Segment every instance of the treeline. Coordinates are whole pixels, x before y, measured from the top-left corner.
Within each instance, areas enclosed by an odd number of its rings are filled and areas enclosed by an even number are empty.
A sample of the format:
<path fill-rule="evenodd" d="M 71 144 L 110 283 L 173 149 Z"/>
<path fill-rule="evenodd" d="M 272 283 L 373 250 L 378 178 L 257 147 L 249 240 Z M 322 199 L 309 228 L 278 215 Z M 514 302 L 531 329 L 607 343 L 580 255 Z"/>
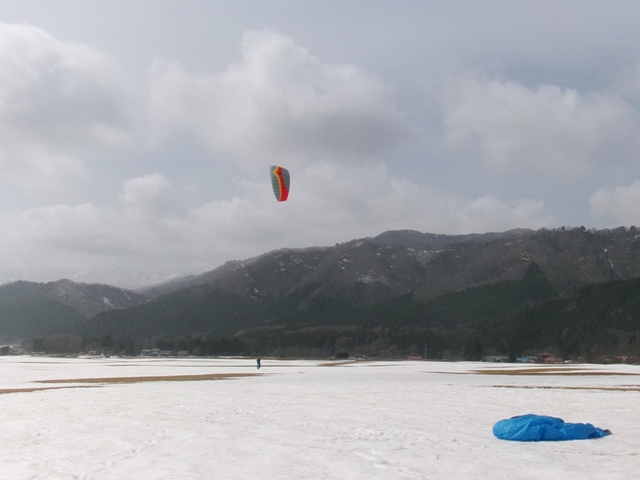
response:
<path fill-rule="evenodd" d="M 43 296 L 33 295 L 23 295 L 19 294 L 0 298 L 0 328 L 6 341 L 17 338 L 28 338 L 38 335 L 50 335 L 68 333 L 78 333 L 86 319 L 80 312 Z"/>
<path fill-rule="evenodd" d="M 512 351 L 516 352 L 534 349 L 552 349 L 565 358 L 580 356 L 590 358 L 605 354 L 631 355 L 637 356 L 640 350 L 637 338 L 640 331 L 640 279 L 629 280 L 588 285 L 503 317 L 490 320 L 479 325 L 479 333 L 486 344 L 502 351 Z"/>
<path fill-rule="evenodd" d="M 247 302 L 205 287 L 191 289 L 166 296 L 148 305 L 100 314 L 74 334 L 39 336 L 32 347 L 37 350 L 56 352 L 66 349 L 101 350 L 116 354 L 134 355 L 151 348 L 200 355 L 233 355 L 309 357 L 328 357 L 345 354 L 389 358 L 424 356 L 431 359 L 477 359 L 488 353 L 515 357 L 546 349 L 567 358 L 594 358 L 601 354 L 638 355 L 640 348 L 640 279 L 593 284 L 557 295 L 541 268 L 531 262 L 522 279 L 470 288 L 425 301 L 416 298 L 411 294 L 372 306 L 356 307 L 339 298 L 309 299 L 307 291 L 300 291 L 286 298 L 264 302 Z"/>

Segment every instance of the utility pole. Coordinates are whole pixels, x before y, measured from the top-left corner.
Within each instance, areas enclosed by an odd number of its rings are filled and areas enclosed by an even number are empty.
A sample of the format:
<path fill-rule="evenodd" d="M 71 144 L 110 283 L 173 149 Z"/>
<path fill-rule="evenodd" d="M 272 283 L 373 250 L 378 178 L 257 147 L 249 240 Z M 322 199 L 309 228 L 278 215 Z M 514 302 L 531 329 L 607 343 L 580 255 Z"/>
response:
<path fill-rule="evenodd" d="M 426 361 L 427 357 L 427 344 L 425 344 L 424 347 L 424 358 Z"/>

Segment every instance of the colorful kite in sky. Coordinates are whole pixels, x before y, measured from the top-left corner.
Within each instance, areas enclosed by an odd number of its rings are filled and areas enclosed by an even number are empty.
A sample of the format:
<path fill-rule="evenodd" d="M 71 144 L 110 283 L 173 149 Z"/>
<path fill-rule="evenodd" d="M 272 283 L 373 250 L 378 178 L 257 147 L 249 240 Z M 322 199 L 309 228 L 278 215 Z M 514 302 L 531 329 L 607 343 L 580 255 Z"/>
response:
<path fill-rule="evenodd" d="M 270 166 L 271 176 L 271 180 L 273 189 L 276 199 L 280 202 L 286 201 L 288 197 L 289 193 L 290 177 L 288 170 L 280 166 Z"/>

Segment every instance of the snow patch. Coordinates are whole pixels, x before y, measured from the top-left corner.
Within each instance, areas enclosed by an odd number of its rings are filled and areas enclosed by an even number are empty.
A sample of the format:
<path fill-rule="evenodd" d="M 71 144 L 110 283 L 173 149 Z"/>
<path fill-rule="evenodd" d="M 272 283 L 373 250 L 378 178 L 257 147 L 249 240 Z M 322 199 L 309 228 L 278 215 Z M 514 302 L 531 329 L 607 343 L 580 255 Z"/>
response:
<path fill-rule="evenodd" d="M 188 478 L 192 480 L 223 478 L 305 480 L 311 478 L 364 480 L 458 478 L 485 480 L 534 478 L 530 466 L 540 467 L 546 480 L 573 478 L 606 479 L 635 478 L 640 440 L 633 426 L 640 424 L 640 411 L 637 406 L 639 366 L 611 365 L 574 365 L 577 374 L 525 375 L 478 374 L 481 370 L 505 371 L 530 367 L 463 362 L 457 363 L 416 361 L 372 362 L 305 361 L 264 359 L 258 374 L 254 359 L 230 358 L 145 359 L 69 358 L 0 357 L 3 423 L 0 441 L 0 464 L 3 478 L 80 478 L 95 480 L 142 478 Z M 498 420 L 530 412 L 560 417 L 569 422 L 587 422 L 612 431 L 614 435 L 596 440 L 531 444 L 506 442 L 493 437 L 492 426 Z M 239 375 L 231 380 L 181 381 L 83 384 L 72 379 L 193 375 L 205 373 Z M 40 381 L 63 379 L 70 383 L 48 384 Z M 12 389 L 41 389 L 35 391 L 10 393 Z"/>

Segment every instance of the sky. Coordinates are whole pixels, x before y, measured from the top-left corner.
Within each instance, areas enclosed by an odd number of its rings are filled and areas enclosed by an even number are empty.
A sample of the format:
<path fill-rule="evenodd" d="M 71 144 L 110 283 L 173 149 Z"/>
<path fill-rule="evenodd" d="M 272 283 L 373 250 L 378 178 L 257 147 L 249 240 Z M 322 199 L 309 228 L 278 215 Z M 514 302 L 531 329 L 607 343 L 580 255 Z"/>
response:
<path fill-rule="evenodd" d="M 506 374 L 502 371 L 526 370 L 528 366 L 472 363 L 408 361 L 379 362 L 281 361 L 265 358 L 258 373 L 254 359 L 58 358 L 0 356 L 2 369 L 0 405 L 4 414 L 0 439 L 0 476 L 14 480 L 76 479 L 91 480 L 169 479 L 206 480 L 213 478 L 257 480 L 388 480 L 461 479 L 514 480 L 583 478 L 593 480 L 628 480 L 637 478 L 640 412 L 637 407 L 638 386 L 637 365 L 570 365 L 541 375 L 541 365 L 532 365 L 530 374 Z M 491 432 L 496 421 L 528 413 L 553 416 L 570 423 L 590 423 L 613 434 L 599 439 L 549 442 L 518 442 L 497 439 Z"/>
<path fill-rule="evenodd" d="M 513 1 L 267 0 L 136 0 L 37 0 L 0 2 L 0 280 L 54 281 L 61 278 L 131 287 L 210 270 L 230 260 L 243 260 L 275 249 L 327 246 L 396 229 L 449 234 L 562 227 L 610 228 L 640 224 L 640 32 L 640 3 L 614 0 Z M 269 165 L 282 165 L 291 172 L 291 191 L 288 202 L 276 202 L 269 178 Z"/>

